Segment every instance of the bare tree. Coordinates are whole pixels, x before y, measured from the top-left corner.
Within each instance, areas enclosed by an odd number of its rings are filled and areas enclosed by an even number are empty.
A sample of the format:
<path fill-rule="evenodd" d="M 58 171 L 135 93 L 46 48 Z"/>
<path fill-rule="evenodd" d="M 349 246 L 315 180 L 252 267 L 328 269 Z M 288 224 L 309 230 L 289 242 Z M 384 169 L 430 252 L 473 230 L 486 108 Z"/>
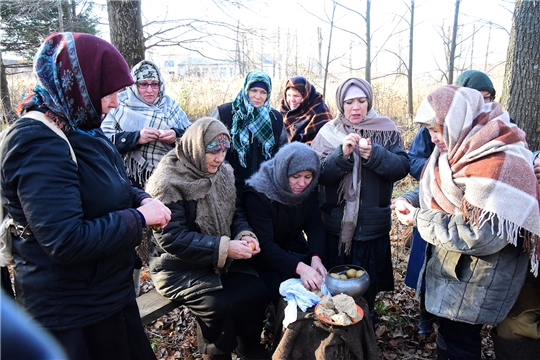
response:
<path fill-rule="evenodd" d="M 457 43 L 457 35 L 459 12 L 459 7 L 462 0 L 456 0 L 455 4 L 454 19 L 452 33 L 452 38 L 449 57 L 447 73 L 448 75 L 448 84 L 453 84 L 454 67 L 455 59 L 455 55 Z"/>
<path fill-rule="evenodd" d="M 366 12 L 365 16 L 366 32 L 365 38 L 366 40 L 366 51 L 365 74 L 365 80 L 371 83 L 371 61 L 372 63 L 371 54 L 371 16 L 370 18 L 371 12 L 371 0 L 366 0 Z"/>
<path fill-rule="evenodd" d="M 11 117 L 12 110 L 11 105 L 7 80 L 5 68 L 2 57 L 2 53 L 0 50 L 0 94 L 1 100 L 0 107 L 1 105 L 0 112 L 0 117 L 1 123 L 8 123 Z"/>
<path fill-rule="evenodd" d="M 516 0 L 513 21 L 507 55 L 502 98 L 501 102 L 516 122 L 527 133 L 527 141 L 530 148 L 536 150 L 540 149 L 540 134 L 538 130 L 540 115 L 540 74 L 537 67 L 540 62 L 540 39 L 538 35 L 540 31 L 540 2 L 536 1 Z"/>
<path fill-rule="evenodd" d="M 145 58 L 145 51 L 143 39 L 141 11 L 141 0 L 107 0 L 107 6 L 109 21 L 111 40 L 112 44 L 116 46 L 120 52 L 124 57 L 130 68 Z"/>

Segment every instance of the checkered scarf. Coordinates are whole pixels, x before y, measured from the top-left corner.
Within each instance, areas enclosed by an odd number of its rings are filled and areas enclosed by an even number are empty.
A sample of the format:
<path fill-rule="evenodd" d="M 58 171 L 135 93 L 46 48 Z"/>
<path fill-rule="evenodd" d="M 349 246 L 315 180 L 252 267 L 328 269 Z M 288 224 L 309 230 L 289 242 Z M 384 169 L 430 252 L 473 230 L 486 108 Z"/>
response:
<path fill-rule="evenodd" d="M 275 144 L 270 114 L 272 110 L 269 104 L 271 93 L 271 78 L 264 72 L 255 70 L 248 73 L 242 89 L 232 103 L 232 117 L 233 119 L 231 131 L 233 146 L 237 152 L 241 166 L 246 167 L 246 155 L 250 146 L 250 135 L 259 141 L 262 146 L 263 155 L 267 159 L 271 158 L 271 152 Z M 264 82 L 268 88 L 268 96 L 264 104 L 260 108 L 255 108 L 248 98 L 248 93 L 251 85 L 256 82 Z"/>
<path fill-rule="evenodd" d="M 157 98 L 153 104 L 148 104 L 139 93 L 136 82 L 118 95 L 119 107 L 111 110 L 103 122 L 102 127 L 105 134 L 110 138 L 118 132 L 137 132 L 148 126 L 161 130 L 170 130 L 171 128 L 186 129 L 190 123 L 185 113 L 174 99 L 165 94 L 165 87 L 164 80 L 157 66 L 152 61 L 144 60 L 133 67 L 131 73 L 135 79 L 140 78 L 141 68 L 154 67 L 160 86 Z M 136 150 L 130 151 L 123 156 L 128 175 L 138 183 L 144 186 L 148 178 L 152 173 L 163 156 L 175 146 L 161 141 L 153 141 L 142 145 Z"/>
<path fill-rule="evenodd" d="M 289 141 L 299 141 L 310 145 L 319 130 L 324 124 L 333 119 L 333 117 L 321 94 L 302 76 L 296 76 L 289 79 L 285 87 L 284 96 L 281 101 L 280 107 L 280 111 L 283 115 L 283 119 Z M 294 88 L 302 94 L 302 102 L 296 109 L 291 110 L 286 100 L 286 91 L 291 88 Z"/>
<path fill-rule="evenodd" d="M 536 241 L 540 233 L 539 188 L 532 167 L 532 154 L 526 147 L 524 132 L 510 122 L 509 114 L 503 110 L 500 104 L 495 102 L 491 112 L 484 112 L 484 102 L 481 94 L 477 90 L 448 85 L 433 91 L 421 104 L 416 115 L 415 122 L 425 125 L 435 126 L 443 136 L 447 151 L 442 151 L 437 146 L 427 163 L 420 182 L 420 203 L 422 208 L 436 209 L 450 214 L 461 212 L 466 220 L 480 226 L 494 218 L 498 220 L 497 236 L 505 236 L 509 243 L 516 245 L 519 237 L 523 236 L 525 248 L 532 251 L 532 269 L 536 274 L 538 270 L 538 258 L 535 248 Z"/>

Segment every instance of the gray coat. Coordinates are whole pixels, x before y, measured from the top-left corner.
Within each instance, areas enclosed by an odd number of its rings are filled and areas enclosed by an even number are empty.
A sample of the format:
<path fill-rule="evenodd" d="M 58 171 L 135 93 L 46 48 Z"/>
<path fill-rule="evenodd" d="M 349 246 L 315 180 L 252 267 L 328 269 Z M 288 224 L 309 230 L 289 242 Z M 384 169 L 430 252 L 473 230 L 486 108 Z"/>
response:
<path fill-rule="evenodd" d="M 495 325 L 504 319 L 515 302 L 525 279 L 527 270 L 528 254 L 522 250 L 521 243 L 517 247 L 508 243 L 506 238 L 493 233 L 493 229 L 497 229 L 496 219 L 486 222 L 479 228 L 475 225 L 466 223 L 461 213 L 450 214 L 430 209 L 416 209 L 414 213 L 414 223 L 423 238 L 430 244 L 427 248 L 423 272 L 426 282 L 426 309 L 433 314 L 456 321 L 473 324 L 486 324 Z M 418 189 L 403 195 L 412 205 L 418 206 Z"/>

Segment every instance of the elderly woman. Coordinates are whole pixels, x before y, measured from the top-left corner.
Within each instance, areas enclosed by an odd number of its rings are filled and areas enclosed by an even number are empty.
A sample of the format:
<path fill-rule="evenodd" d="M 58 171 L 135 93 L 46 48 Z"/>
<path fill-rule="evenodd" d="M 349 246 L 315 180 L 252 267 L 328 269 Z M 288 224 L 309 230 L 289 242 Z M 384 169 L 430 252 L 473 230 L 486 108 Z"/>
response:
<path fill-rule="evenodd" d="M 403 178 L 409 173 L 409 162 L 407 154 L 403 147 L 403 139 L 395 124 L 387 117 L 378 116 L 373 107 L 373 92 L 369 83 L 360 78 L 349 78 L 337 87 L 336 102 L 339 112 L 338 117 L 323 126 L 312 143 L 312 148 L 318 152 L 323 164 L 319 182 L 324 188 L 324 202 L 321 209 L 327 235 L 328 251 L 328 266 L 332 267 L 341 264 L 355 264 L 363 267 L 370 275 L 371 285 L 364 295 L 373 317 L 376 292 L 393 290 L 393 273 L 389 233 L 391 228 L 391 211 L 390 206 L 394 182 Z"/>
<path fill-rule="evenodd" d="M 305 144 L 295 142 L 281 148 L 274 158 L 264 163 L 259 171 L 247 181 L 247 185 L 242 196 L 244 207 L 247 211 L 249 221 L 260 242 L 261 253 L 252 258 L 252 264 L 266 283 L 273 301 L 279 298 L 279 286 L 281 282 L 295 276 L 299 276 L 307 289 L 320 289 L 327 271 L 321 260 L 325 253 L 325 236 L 317 200 L 317 181 L 320 171 L 320 161 L 317 153 Z"/>
<path fill-rule="evenodd" d="M 268 359 L 268 352 L 259 344 L 265 307 L 268 300 L 264 283 L 250 265 L 245 261 L 260 251 L 258 240 L 240 213 L 235 213 L 235 200 L 234 177 L 231 167 L 223 163 L 230 145 L 229 133 L 221 122 L 212 118 L 201 118 L 188 128 L 176 147 L 165 156 L 148 182 L 147 191 L 169 207 L 172 211 L 170 225 L 160 230 L 154 231 L 155 245 L 150 258 L 150 270 L 157 291 L 167 298 L 180 302 L 190 308 L 196 317 L 198 326 L 198 345 L 204 359 L 231 359 L 231 352 L 236 348 L 237 355 L 255 359 Z"/>
<path fill-rule="evenodd" d="M 142 327 L 131 278 L 135 259 L 135 248 L 141 241 L 143 226 L 148 225 L 166 226 L 171 212 L 160 202 L 130 185 L 119 154 L 99 129 L 103 116 L 118 105 L 117 94 L 120 89 L 133 83 L 127 64 L 120 53 L 109 43 L 93 35 L 65 32 L 48 35 L 36 55 L 33 66 L 39 82 L 18 106 L 21 116 L 8 131 L 1 150 L 1 190 L 6 202 L 5 207 L 15 222 L 13 239 L 14 275 L 17 301 L 44 327 L 58 339 L 70 359 L 151 359 L 155 357 Z M 61 130 L 68 141 L 57 135 Z M 70 145 L 75 156 L 70 156 Z M 57 134 L 48 127 L 57 128 Z"/>
<path fill-rule="evenodd" d="M 540 233 L 539 192 L 532 166 L 532 154 L 525 148 L 525 133 L 511 123 L 508 114 L 498 103 L 494 103 L 490 112 L 484 112 L 484 98 L 478 90 L 446 85 L 432 92 L 421 104 L 416 115 L 415 122 L 428 128 L 435 148 L 426 165 L 417 191 L 405 194 L 394 202 L 396 214 L 402 223 L 416 226 L 423 239 L 428 242 L 424 275 L 426 284 L 425 304 L 428 311 L 438 316 L 439 324 L 437 342 L 439 359 L 481 359 L 481 324 L 497 324 L 508 314 L 525 280 L 528 254 L 521 248 L 534 249 L 534 241 Z M 533 269 L 537 269 L 537 256 L 533 255 Z"/>
<path fill-rule="evenodd" d="M 283 116 L 283 119 L 289 142 L 298 141 L 309 145 L 315 137 L 321 127 L 333 118 L 329 108 L 326 104 L 322 95 L 302 76 L 294 76 L 288 80 L 285 87 L 284 96 L 281 101 L 280 110 Z"/>
<path fill-rule="evenodd" d="M 149 60 L 143 60 L 133 67 L 131 71 L 135 83 L 118 95 L 119 105 L 108 114 L 100 126 L 106 135 L 115 145 L 124 158 L 125 166 L 133 186 L 144 188 L 147 180 L 163 156 L 174 147 L 175 140 L 180 138 L 190 123 L 185 113 L 174 99 L 165 93 L 165 85 L 163 77 L 157 66 Z"/>
<path fill-rule="evenodd" d="M 234 168 L 235 184 L 238 196 L 242 193 L 246 180 L 258 170 L 262 162 L 272 158 L 281 146 L 287 142 L 281 113 L 270 106 L 270 99 L 272 87 L 270 76 L 261 71 L 255 70 L 248 73 L 244 81 L 243 87 L 232 102 L 221 105 L 213 112 L 212 117 L 216 118 L 223 122 L 230 131 L 232 138 L 232 146 L 225 159 Z"/>

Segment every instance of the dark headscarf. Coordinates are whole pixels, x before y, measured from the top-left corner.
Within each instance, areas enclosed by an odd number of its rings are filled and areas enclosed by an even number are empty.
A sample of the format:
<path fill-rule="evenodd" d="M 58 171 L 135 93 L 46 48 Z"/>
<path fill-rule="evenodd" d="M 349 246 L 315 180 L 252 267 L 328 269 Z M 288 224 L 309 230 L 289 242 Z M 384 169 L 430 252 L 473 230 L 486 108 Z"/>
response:
<path fill-rule="evenodd" d="M 480 71 L 476 70 L 466 70 L 459 75 L 455 81 L 455 85 L 474 89 L 480 91 L 485 91 L 489 92 L 492 98 L 495 98 L 496 91 L 490 78 L 484 73 Z"/>
<path fill-rule="evenodd" d="M 82 130 L 90 130 L 100 127 L 102 116 L 101 99 L 133 83 L 129 67 L 120 52 L 111 44 L 104 40 L 93 35 L 78 33 L 65 32 L 51 34 L 46 38 L 36 54 L 34 60 L 34 71 L 38 78 L 38 82 L 33 91 L 27 94 L 22 102 L 18 107 L 19 114 L 35 105 L 47 109 L 46 115 L 62 128 L 70 127 Z"/>
<path fill-rule="evenodd" d="M 265 159 L 271 158 L 272 150 L 276 142 L 273 132 L 271 114 L 272 109 L 269 105 L 272 87 L 270 77 L 262 71 L 255 70 L 248 73 L 245 79 L 243 87 L 232 102 L 232 117 L 233 121 L 231 131 L 233 145 L 238 154 L 240 165 L 246 168 L 246 155 L 251 145 L 250 134 L 260 142 Z M 264 104 L 257 109 L 249 100 L 248 93 L 253 84 L 259 82 L 263 82 L 267 87 L 268 96 Z"/>
<path fill-rule="evenodd" d="M 275 157 L 268 161 L 264 162 L 258 172 L 245 182 L 257 191 L 264 194 L 270 199 L 291 206 L 301 204 L 317 186 L 318 178 L 320 171 L 320 159 L 317 153 L 307 145 L 299 142 L 294 142 L 280 148 Z M 301 171 L 311 171 L 313 175 L 313 179 L 301 194 L 294 194 L 290 188 L 289 177 Z"/>
<path fill-rule="evenodd" d="M 298 141 L 305 143 L 309 145 L 315 137 L 317 133 L 322 126 L 333 118 L 329 108 L 324 101 L 323 97 L 303 76 L 295 76 L 288 80 L 285 87 L 284 96 L 281 100 L 280 111 L 283 115 L 283 119 L 286 129 L 289 142 Z M 286 100 L 286 93 L 289 88 L 293 88 L 300 92 L 302 96 L 302 102 L 296 109 L 291 110 Z"/>

